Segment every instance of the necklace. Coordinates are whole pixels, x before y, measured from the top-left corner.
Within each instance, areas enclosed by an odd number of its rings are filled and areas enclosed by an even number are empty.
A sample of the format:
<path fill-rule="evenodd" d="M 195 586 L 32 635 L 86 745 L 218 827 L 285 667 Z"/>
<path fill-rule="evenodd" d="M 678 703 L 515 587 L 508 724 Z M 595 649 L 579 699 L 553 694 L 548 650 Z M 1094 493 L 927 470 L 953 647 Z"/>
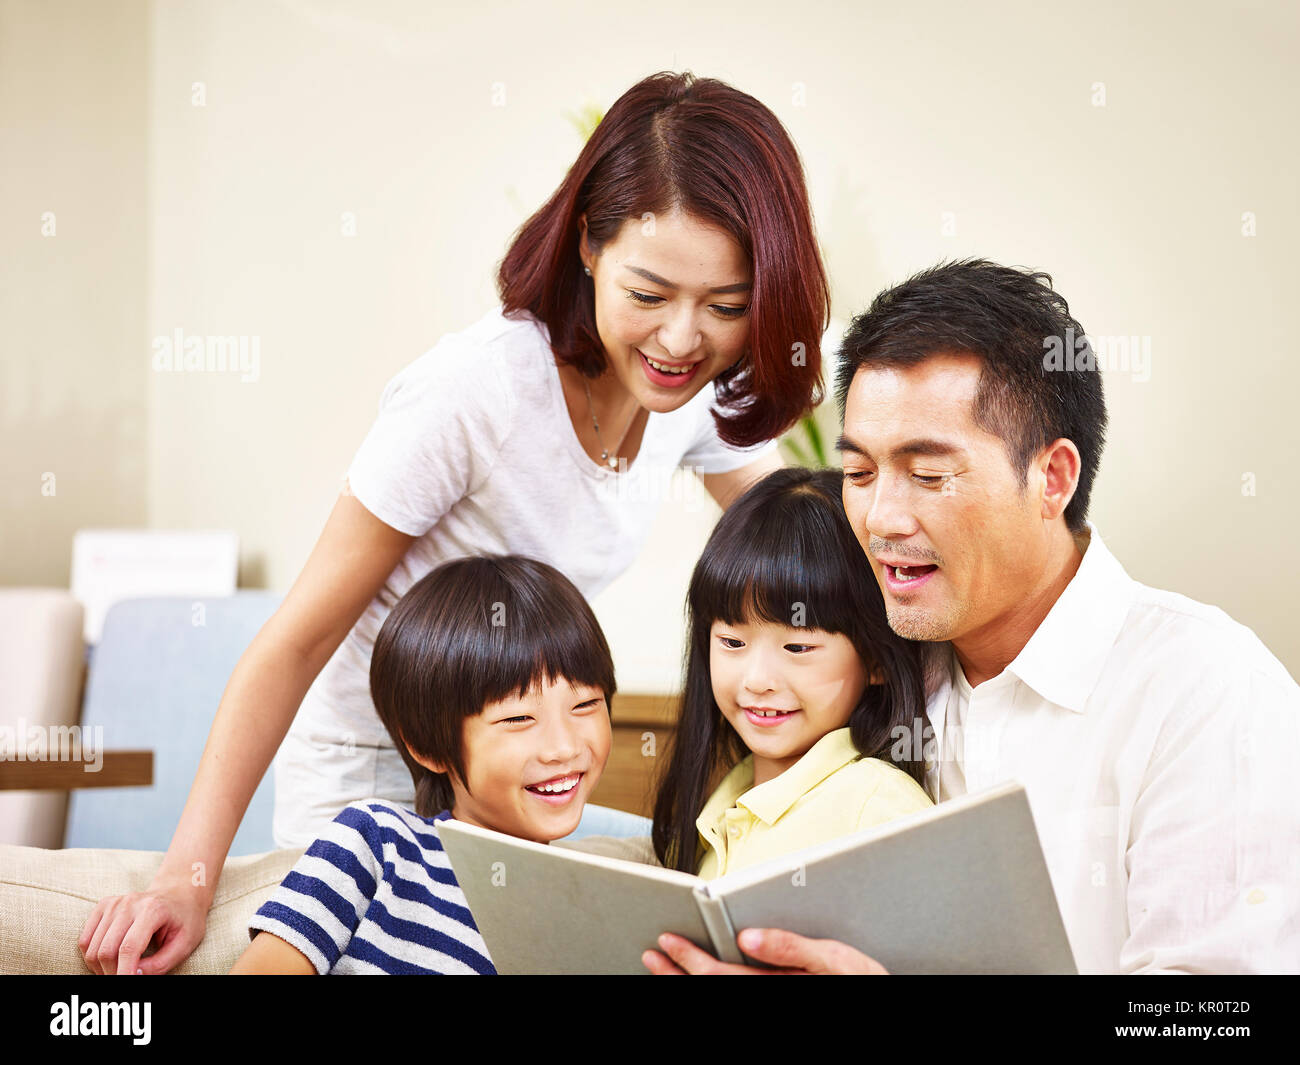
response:
<path fill-rule="evenodd" d="M 601 460 L 611 469 L 617 469 L 618 465 L 617 452 L 621 447 L 639 411 L 639 407 L 634 412 L 618 441 L 612 454 L 606 449 L 601 438 L 588 383 L 584 376 L 583 383 L 598 443 L 601 448 Z"/>

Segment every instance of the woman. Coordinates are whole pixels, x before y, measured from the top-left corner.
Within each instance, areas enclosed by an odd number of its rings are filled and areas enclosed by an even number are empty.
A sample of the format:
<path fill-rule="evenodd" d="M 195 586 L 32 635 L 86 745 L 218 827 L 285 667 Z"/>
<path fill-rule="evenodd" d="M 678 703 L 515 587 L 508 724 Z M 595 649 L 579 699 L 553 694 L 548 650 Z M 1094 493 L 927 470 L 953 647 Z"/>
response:
<path fill-rule="evenodd" d="M 663 492 L 645 492 L 646 479 L 680 465 L 695 470 L 723 508 L 752 481 L 780 465 L 774 439 L 821 400 L 819 342 L 829 317 L 829 296 L 796 151 L 776 117 L 756 100 L 715 80 L 662 72 L 640 82 L 614 103 L 553 197 L 521 228 L 498 271 L 502 307 L 437 346 L 388 382 L 377 419 L 354 459 L 348 482 L 298 580 L 240 660 L 222 699 L 191 791 L 165 859 L 146 892 L 100 900 L 78 940 L 92 972 L 166 972 L 201 942 L 217 876 L 195 870 L 219 870 L 253 793 L 277 750 L 275 836 L 280 846 L 306 845 L 347 802 L 372 796 L 410 803 L 411 777 L 374 711 L 367 684 L 370 648 L 386 613 L 407 588 L 444 559 L 485 552 L 526 554 L 554 565 L 590 598 L 628 566 L 648 532 Z M 155 935 L 160 949 L 140 960 Z"/>

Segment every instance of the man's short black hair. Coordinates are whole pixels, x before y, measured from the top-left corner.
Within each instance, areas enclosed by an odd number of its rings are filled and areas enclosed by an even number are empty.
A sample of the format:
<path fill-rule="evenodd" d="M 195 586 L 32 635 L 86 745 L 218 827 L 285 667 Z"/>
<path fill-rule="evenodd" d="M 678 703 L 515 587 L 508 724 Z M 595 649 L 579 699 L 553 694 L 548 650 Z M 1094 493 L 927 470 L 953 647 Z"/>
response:
<path fill-rule="evenodd" d="M 1107 417 L 1101 374 L 1082 327 L 1070 314 L 1066 300 L 1052 288 L 1049 274 L 1009 268 L 980 258 L 938 264 L 879 294 L 866 312 L 854 318 L 842 343 L 835 390 L 842 427 L 848 391 L 858 370 L 871 366 L 911 366 L 940 353 L 969 352 L 984 362 L 972 412 L 976 424 L 1002 439 L 1023 491 L 1028 485 L 1028 464 L 1051 441 L 1065 437 L 1075 444 L 1082 459 L 1078 485 L 1063 517 L 1073 533 L 1083 531 L 1092 486 L 1104 445 Z"/>

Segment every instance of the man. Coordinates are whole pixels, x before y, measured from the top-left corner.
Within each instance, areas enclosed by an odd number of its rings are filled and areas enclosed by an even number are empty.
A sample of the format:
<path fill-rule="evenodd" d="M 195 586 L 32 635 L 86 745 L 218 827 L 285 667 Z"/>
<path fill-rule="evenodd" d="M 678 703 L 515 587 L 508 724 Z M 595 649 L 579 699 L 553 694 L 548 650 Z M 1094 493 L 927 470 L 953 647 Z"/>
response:
<path fill-rule="evenodd" d="M 1086 517 L 1107 421 L 1101 378 L 1082 329 L 1046 274 L 1027 274 L 978 259 L 935 267 L 880 295 L 846 334 L 838 380 L 845 509 L 883 591 L 891 626 L 898 634 L 935 643 L 927 712 L 934 734 L 927 748 L 928 790 L 938 802 L 1012 778 L 1024 784 L 1080 972 L 1300 972 L 1300 809 L 1293 778 L 1300 765 L 1300 688 L 1253 633 L 1220 610 L 1131 580 Z M 771 930 L 747 930 L 740 943 L 751 957 L 799 971 L 884 972 L 874 960 L 844 945 Z M 667 935 L 645 961 L 654 972 L 733 971 L 679 938 Z M 1158 499 L 1144 500 L 1158 522 Z"/>

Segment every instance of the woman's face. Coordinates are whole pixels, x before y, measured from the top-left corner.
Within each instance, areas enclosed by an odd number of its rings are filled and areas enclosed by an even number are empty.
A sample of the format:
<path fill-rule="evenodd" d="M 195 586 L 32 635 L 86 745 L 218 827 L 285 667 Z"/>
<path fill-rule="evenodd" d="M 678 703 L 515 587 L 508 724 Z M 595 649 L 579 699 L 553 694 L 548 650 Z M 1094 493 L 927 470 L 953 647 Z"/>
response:
<path fill-rule="evenodd" d="M 751 265 L 734 240 L 723 230 L 676 210 L 670 213 L 625 222 L 616 239 L 606 243 L 598 256 L 592 256 L 587 244 L 585 215 L 580 221 L 581 253 L 593 276 L 597 328 L 612 373 L 642 406 L 655 413 L 677 410 L 716 376 L 740 360 L 748 347 Z"/>

